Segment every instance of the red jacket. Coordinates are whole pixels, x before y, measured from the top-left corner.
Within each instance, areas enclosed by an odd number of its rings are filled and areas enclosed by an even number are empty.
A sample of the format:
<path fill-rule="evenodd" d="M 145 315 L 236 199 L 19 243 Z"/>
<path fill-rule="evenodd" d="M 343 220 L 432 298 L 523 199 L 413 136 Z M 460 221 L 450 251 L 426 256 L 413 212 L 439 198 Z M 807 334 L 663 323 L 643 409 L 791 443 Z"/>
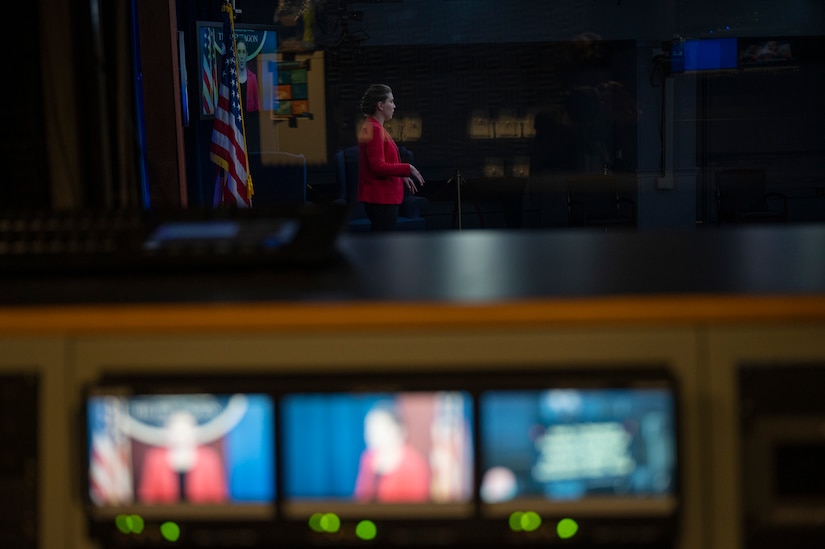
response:
<path fill-rule="evenodd" d="M 222 503 L 228 500 L 228 488 L 220 457 L 212 448 L 200 446 L 196 450 L 196 458 L 194 466 L 186 475 L 186 499 L 192 503 Z M 152 447 L 146 453 L 138 494 L 141 503 L 171 503 L 180 501 L 181 497 L 179 486 L 178 475 L 168 464 L 168 448 Z"/>
<path fill-rule="evenodd" d="M 371 450 L 366 450 L 361 457 L 354 495 L 357 501 L 399 502 L 421 502 L 428 501 L 430 497 L 430 471 L 428 463 L 424 457 L 410 446 L 405 446 L 403 450 L 403 456 L 395 471 L 379 475 L 375 473 L 375 452 Z"/>
<path fill-rule="evenodd" d="M 397 146 L 389 134 L 375 117 L 368 116 L 360 131 L 359 138 L 359 169 L 357 199 L 362 202 L 381 204 L 400 204 L 404 196 L 404 187 L 402 178 L 410 176 L 410 163 L 401 163 Z"/>

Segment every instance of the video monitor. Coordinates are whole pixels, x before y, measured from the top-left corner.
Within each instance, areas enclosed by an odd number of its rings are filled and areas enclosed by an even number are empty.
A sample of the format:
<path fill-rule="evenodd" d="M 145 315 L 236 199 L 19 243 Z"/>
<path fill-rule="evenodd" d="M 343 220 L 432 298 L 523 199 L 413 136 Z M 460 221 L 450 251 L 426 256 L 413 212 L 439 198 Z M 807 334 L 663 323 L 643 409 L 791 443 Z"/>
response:
<path fill-rule="evenodd" d="M 268 394 L 244 393 L 182 393 L 145 394 L 109 387 L 90 391 L 85 401 L 88 467 L 86 489 L 91 517 L 103 519 L 125 513 L 134 513 L 146 518 L 161 517 L 168 519 L 264 520 L 275 517 L 275 474 L 274 399 Z"/>
<path fill-rule="evenodd" d="M 304 519 L 318 512 L 332 512 L 342 517 L 427 518 L 463 518 L 473 514 L 474 480 L 473 400 L 468 393 L 459 391 L 406 391 L 400 392 L 328 393 L 298 393 L 284 395 L 280 409 L 282 510 L 286 518 Z"/>
<path fill-rule="evenodd" d="M 261 69 L 269 60 L 273 60 L 277 51 L 277 30 L 273 27 L 261 25 L 250 25 L 236 24 L 235 29 L 235 44 L 240 69 L 247 75 L 241 79 L 242 103 L 246 112 L 256 112 L 260 110 L 268 110 L 265 105 L 261 105 L 261 98 L 266 87 L 273 84 L 266 80 Z M 224 33 L 222 24 L 217 22 L 197 21 L 197 30 L 199 41 L 198 53 L 200 81 L 200 113 L 202 118 L 209 118 L 214 116 L 217 109 L 223 59 L 226 53 L 224 49 Z"/>
<path fill-rule="evenodd" d="M 717 38 L 689 39 L 685 41 L 683 46 L 684 60 L 684 71 L 688 72 L 695 71 L 704 71 L 736 69 L 738 64 L 737 38 L 728 37 L 726 38 Z"/>
<path fill-rule="evenodd" d="M 761 38 L 757 37 L 741 38 L 739 41 L 738 60 L 740 68 L 747 69 L 759 69 L 782 68 L 794 65 L 797 61 L 796 57 L 798 44 L 793 40 L 781 37 Z"/>
<path fill-rule="evenodd" d="M 587 387 L 556 385 L 548 388 L 491 390 L 481 393 L 479 404 L 481 478 L 479 492 L 483 513 L 487 516 L 504 516 L 515 511 L 573 514 L 578 516 L 653 517 L 674 515 L 677 504 L 677 435 L 675 395 L 671 387 L 654 385 L 641 387 Z"/>

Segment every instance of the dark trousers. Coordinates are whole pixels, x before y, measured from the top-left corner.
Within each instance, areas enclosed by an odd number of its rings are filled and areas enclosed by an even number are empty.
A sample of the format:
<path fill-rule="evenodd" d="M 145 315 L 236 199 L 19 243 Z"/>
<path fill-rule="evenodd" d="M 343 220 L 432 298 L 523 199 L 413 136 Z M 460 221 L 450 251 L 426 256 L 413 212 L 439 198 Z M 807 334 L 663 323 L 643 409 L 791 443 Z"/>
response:
<path fill-rule="evenodd" d="M 365 212 L 371 223 L 371 232 L 384 232 L 396 230 L 396 226 L 399 208 L 398 204 L 384 204 L 364 203 Z"/>

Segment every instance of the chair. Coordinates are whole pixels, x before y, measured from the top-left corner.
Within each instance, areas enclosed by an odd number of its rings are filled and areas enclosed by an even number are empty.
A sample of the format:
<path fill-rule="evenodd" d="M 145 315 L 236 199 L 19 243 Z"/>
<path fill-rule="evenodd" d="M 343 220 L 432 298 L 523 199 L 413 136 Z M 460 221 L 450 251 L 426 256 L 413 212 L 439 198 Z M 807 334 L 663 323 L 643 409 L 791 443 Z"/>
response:
<path fill-rule="evenodd" d="M 357 145 L 337 150 L 335 157 L 337 182 L 339 186 L 339 197 L 336 201 L 348 205 L 350 212 L 348 230 L 355 232 L 365 232 L 370 230 L 370 222 L 364 210 L 363 204 L 357 200 L 358 169 L 359 154 Z M 422 230 L 426 228 L 426 221 L 423 215 L 429 206 L 429 202 L 427 198 L 409 194 L 405 189 L 405 196 L 399 208 L 399 214 L 396 227 L 399 231 Z M 402 162 L 413 163 L 413 153 L 404 147 L 399 147 L 399 151 Z"/>
<path fill-rule="evenodd" d="M 715 177 L 716 188 L 717 218 L 717 223 L 783 223 L 787 221 L 787 198 L 779 193 L 767 192 L 766 173 L 761 169 L 724 169 L 716 172 Z"/>
<path fill-rule="evenodd" d="M 580 175 L 567 177 L 567 186 L 568 224 L 572 226 L 584 226 L 608 228 L 612 226 L 621 227 L 636 227 L 636 206 L 635 201 L 619 196 L 616 177 L 612 175 Z"/>

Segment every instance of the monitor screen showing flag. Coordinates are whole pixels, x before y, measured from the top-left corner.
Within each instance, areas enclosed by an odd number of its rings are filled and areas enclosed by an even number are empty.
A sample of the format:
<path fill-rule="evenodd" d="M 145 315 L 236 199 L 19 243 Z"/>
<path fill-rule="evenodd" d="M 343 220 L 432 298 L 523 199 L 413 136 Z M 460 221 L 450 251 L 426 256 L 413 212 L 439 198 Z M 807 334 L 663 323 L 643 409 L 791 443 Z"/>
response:
<path fill-rule="evenodd" d="M 316 512 L 333 510 L 345 516 L 351 513 L 370 513 L 374 516 L 399 513 L 407 517 L 448 515 L 452 512 L 465 515 L 472 512 L 474 448 L 472 422 L 472 399 L 468 393 L 456 391 L 404 391 L 400 392 L 350 393 L 293 393 L 283 397 L 281 409 L 283 485 L 283 513 L 296 518 L 307 517 Z"/>
<path fill-rule="evenodd" d="M 277 46 L 277 32 L 275 28 L 262 25 L 247 25 L 239 24 L 234 27 L 236 49 L 240 49 L 240 57 L 235 61 L 240 62 L 239 71 L 239 80 L 244 92 L 242 99 L 246 113 L 266 109 L 260 102 L 266 92 L 266 75 L 260 68 L 268 66 L 269 61 L 276 58 Z M 222 65 L 226 54 L 224 43 L 224 31 L 221 23 L 202 21 L 197 23 L 200 73 L 201 106 L 200 111 L 202 118 L 208 118 L 215 115 L 218 102 Z"/>
<path fill-rule="evenodd" d="M 86 402 L 88 445 L 88 494 L 91 505 L 99 510 L 138 506 L 148 509 L 154 507 L 192 507 L 273 506 L 275 498 L 274 404 L 271 396 L 263 394 L 135 394 L 123 396 L 113 391 L 90 396 Z"/>

